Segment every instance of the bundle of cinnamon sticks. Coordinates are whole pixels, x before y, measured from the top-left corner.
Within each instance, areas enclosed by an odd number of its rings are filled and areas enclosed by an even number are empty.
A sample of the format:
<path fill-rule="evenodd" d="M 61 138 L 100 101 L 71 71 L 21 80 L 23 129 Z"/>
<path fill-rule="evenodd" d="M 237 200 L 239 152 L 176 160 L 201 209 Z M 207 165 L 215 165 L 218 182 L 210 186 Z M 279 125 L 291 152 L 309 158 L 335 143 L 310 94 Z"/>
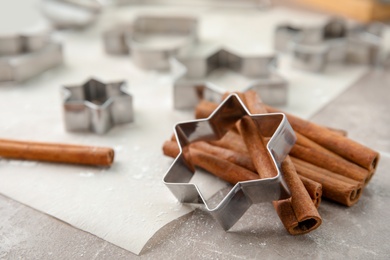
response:
<path fill-rule="evenodd" d="M 324 127 L 288 114 L 286 114 L 289 122 L 292 126 L 297 136 L 297 141 L 282 164 L 282 174 L 291 193 L 291 198 L 273 202 L 274 206 L 284 226 L 290 234 L 303 234 L 314 230 L 321 224 L 322 220 L 317 210 L 323 197 L 347 206 L 355 204 L 360 198 L 362 191 L 374 174 L 379 158 L 379 153 L 346 137 L 346 132 Z M 255 122 L 248 116 L 244 116 L 223 138 L 217 141 L 205 142 L 196 142 L 189 145 L 189 158 L 193 164 L 233 184 L 241 181 L 272 177 L 277 174 L 276 170 L 267 151 L 266 146 L 268 139 L 263 136 Z M 258 114 L 282 112 L 263 103 L 255 91 L 248 91 L 244 93 L 237 93 L 251 114 Z M 203 100 L 198 105 L 195 112 L 195 118 L 206 118 L 217 108 L 218 104 Z M 175 158 L 179 153 L 179 148 L 174 136 L 170 140 L 165 142 L 163 146 L 163 154 Z"/>

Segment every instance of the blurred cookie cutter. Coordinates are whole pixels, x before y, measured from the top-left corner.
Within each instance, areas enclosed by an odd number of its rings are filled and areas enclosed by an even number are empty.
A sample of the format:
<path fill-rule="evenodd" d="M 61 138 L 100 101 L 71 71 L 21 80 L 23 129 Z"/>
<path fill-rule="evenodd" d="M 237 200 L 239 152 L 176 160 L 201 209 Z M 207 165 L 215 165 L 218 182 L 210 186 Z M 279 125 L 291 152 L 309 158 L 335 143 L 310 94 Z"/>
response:
<path fill-rule="evenodd" d="M 339 19 L 332 19 L 323 27 L 313 28 L 300 31 L 293 36 L 288 48 L 291 50 L 293 58 L 292 61 L 293 67 L 309 71 L 318 72 L 323 71 L 326 67 L 328 63 L 340 63 L 345 62 L 347 55 L 347 29 L 343 20 Z"/>
<path fill-rule="evenodd" d="M 182 49 L 196 42 L 198 37 L 197 32 L 198 23 L 196 17 L 186 16 L 165 16 L 143 15 L 138 17 L 131 23 L 118 25 L 103 33 L 103 40 L 105 49 L 108 54 L 125 54 L 130 53 L 133 63 L 140 68 L 150 70 L 166 70 L 170 68 L 170 64 L 169 59 L 174 56 Z M 154 36 L 168 39 L 168 41 L 162 44 L 154 45 L 149 40 Z"/>
<path fill-rule="evenodd" d="M 62 50 L 62 46 L 60 43 L 50 42 L 44 47 L 40 49 L 33 52 L 29 52 L 16 55 L 4 56 L 0 56 L 0 83 L 7 82 L 20 82 L 24 81 L 45 71 L 53 67 L 57 66 L 63 62 Z"/>
<path fill-rule="evenodd" d="M 6 55 L 15 55 L 24 53 L 37 51 L 43 48 L 49 44 L 51 29 L 46 29 L 36 32 L 28 32 L 17 34 L 19 33 L 4 35 L 0 35 L 0 57 Z"/>
<path fill-rule="evenodd" d="M 116 124 L 121 124 L 128 123 L 133 121 L 133 113 L 132 96 L 126 91 L 126 82 L 122 81 L 109 83 L 106 84 L 92 78 L 81 85 L 63 86 L 62 92 L 63 96 L 63 104 L 64 120 L 65 126 L 68 131 L 91 131 L 100 134 L 104 134 Z"/>
<path fill-rule="evenodd" d="M 366 25 L 355 25 L 349 28 L 343 20 L 335 18 L 328 21 L 324 26 L 314 27 L 307 27 L 290 24 L 281 24 L 275 29 L 274 46 L 276 50 L 284 52 L 291 52 L 293 56 L 293 66 L 305 70 L 317 72 L 323 71 L 329 63 L 340 62 L 381 66 L 389 63 L 390 56 L 383 46 L 383 35 L 387 27 L 385 24 L 376 22 Z"/>
<path fill-rule="evenodd" d="M 49 19 L 54 26 L 58 28 L 81 28 L 86 26 L 94 22 L 101 11 L 101 5 L 98 1 L 94 0 L 42 0 L 41 5 L 41 10 L 45 17 Z"/>
<path fill-rule="evenodd" d="M 209 82 L 205 78 L 213 71 L 219 68 L 227 68 L 244 76 L 252 79 L 252 84 L 239 91 L 243 92 L 252 89 L 261 95 L 264 102 L 273 105 L 284 105 L 287 101 L 287 90 L 288 82 L 274 72 L 277 59 L 275 55 L 263 56 L 241 56 L 229 50 L 220 48 L 205 57 L 197 57 L 177 56 L 178 64 L 182 64 L 184 72 L 175 80 L 173 93 L 174 105 L 175 109 L 187 109 L 195 107 L 198 104 L 199 100 L 204 98 L 208 100 L 210 96 L 214 97 L 219 96 L 220 99 L 226 91 L 223 88 Z"/>
<path fill-rule="evenodd" d="M 113 27 L 103 32 L 103 42 L 104 48 L 106 53 L 112 55 L 119 55 L 130 54 L 130 50 L 128 45 L 126 41 L 126 38 L 133 32 L 133 28 L 131 23 L 120 23 L 122 24 L 117 24 Z"/>
<path fill-rule="evenodd" d="M 175 134 L 180 148 L 180 152 L 168 170 L 163 180 L 165 184 L 179 201 L 183 203 L 197 203 L 204 204 L 206 211 L 210 213 L 225 230 L 230 229 L 241 217 L 249 208 L 252 204 L 264 202 L 269 202 L 289 197 L 289 190 L 284 181 L 281 171 L 281 164 L 284 159 L 296 141 L 296 137 L 285 115 L 281 113 L 252 115 L 248 111 L 236 94 L 232 94 L 211 114 L 209 118 L 179 123 L 174 128 Z M 189 183 L 195 172 L 195 168 L 190 161 L 186 160 L 186 154 L 188 150 L 188 145 L 195 141 L 208 140 L 217 140 L 223 137 L 226 132 L 244 115 L 249 115 L 258 125 L 263 135 L 271 138 L 267 145 L 267 149 L 274 164 L 277 172 L 276 176 L 272 178 L 238 182 L 228 193 L 217 206 L 211 207 L 208 203 L 205 197 L 199 189 L 196 184 Z"/>
<path fill-rule="evenodd" d="M 387 50 L 383 47 L 384 39 L 383 39 L 385 32 L 386 28 L 389 28 L 385 24 L 377 22 L 369 24 L 360 26 L 354 28 L 348 32 L 348 47 L 347 62 L 353 63 L 364 64 L 379 66 L 386 65 L 386 62 L 389 62 L 389 54 Z"/>
<path fill-rule="evenodd" d="M 290 51 L 290 46 L 292 41 L 298 34 L 303 32 L 304 31 L 309 29 L 306 27 L 301 26 L 289 23 L 282 23 L 284 24 L 279 24 L 276 28 L 274 34 L 274 49 L 277 51 L 282 52 L 286 52 Z M 310 33 L 312 33 L 316 34 L 320 32 L 320 30 L 310 30 Z"/>

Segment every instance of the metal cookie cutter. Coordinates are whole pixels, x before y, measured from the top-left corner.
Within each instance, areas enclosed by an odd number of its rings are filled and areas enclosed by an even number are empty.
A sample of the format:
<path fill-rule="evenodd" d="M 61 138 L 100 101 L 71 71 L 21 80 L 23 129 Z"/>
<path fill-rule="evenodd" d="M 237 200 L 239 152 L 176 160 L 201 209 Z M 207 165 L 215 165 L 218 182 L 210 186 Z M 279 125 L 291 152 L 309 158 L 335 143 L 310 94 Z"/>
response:
<path fill-rule="evenodd" d="M 41 7 L 42 13 L 58 28 L 81 28 L 93 23 L 96 19 L 101 10 L 101 6 L 98 1 L 94 0 L 42 0 Z"/>
<path fill-rule="evenodd" d="M 82 85 L 70 86 L 63 86 L 63 98 L 64 118 L 65 126 L 68 131 L 92 131 L 99 134 L 103 134 L 116 124 L 128 123 L 133 121 L 132 97 L 126 90 L 126 85 L 125 81 L 109 83 L 106 84 L 94 79 L 90 79 Z"/>
<path fill-rule="evenodd" d="M 197 19 L 193 17 L 183 16 L 162 16 L 145 15 L 137 17 L 131 24 L 121 24 L 105 32 L 103 35 L 104 44 L 106 52 L 110 54 L 125 54 L 130 53 L 132 61 L 139 67 L 144 69 L 165 70 L 170 68 L 169 58 L 175 56 L 179 50 L 183 49 L 197 41 Z"/>
<path fill-rule="evenodd" d="M 44 47 L 38 50 L 33 52 L 29 52 L 16 55 L 4 56 L 0 56 L 0 83 L 5 82 L 20 82 L 26 80 L 62 63 L 63 59 L 62 54 L 62 47 L 60 43 L 51 42 Z"/>
<path fill-rule="evenodd" d="M 353 63 L 365 64 L 372 65 L 380 66 L 385 65 L 389 57 L 388 51 L 385 50 L 384 46 L 384 40 L 383 38 L 387 28 L 386 24 L 378 23 L 372 23 L 367 25 L 361 26 L 354 28 L 348 32 L 348 46 L 347 61 Z"/>
<path fill-rule="evenodd" d="M 107 53 L 113 55 L 117 55 L 130 54 L 130 50 L 128 45 L 126 41 L 126 38 L 133 32 L 133 28 L 131 23 L 121 23 L 123 24 L 118 24 L 108 30 L 104 31 L 103 36 L 103 42 L 106 54 Z"/>
<path fill-rule="evenodd" d="M 317 44 L 321 43 L 326 40 L 337 38 L 345 37 L 346 33 L 346 27 L 345 23 L 341 20 L 337 18 L 333 18 L 328 21 L 322 26 L 308 26 L 299 24 L 287 23 L 280 24 L 276 27 L 274 35 L 274 46 L 275 50 L 285 52 L 291 51 L 291 44 L 293 41 L 300 40 L 303 36 L 305 42 L 311 44 Z"/>
<path fill-rule="evenodd" d="M 284 114 L 279 113 L 275 114 L 267 114 L 251 115 L 236 94 L 232 94 L 212 113 L 209 118 L 191 121 L 177 124 L 174 129 L 180 149 L 180 153 L 174 161 L 167 172 L 163 180 L 165 184 L 180 202 L 185 203 L 201 203 L 205 205 L 205 209 L 218 221 L 225 230 L 230 229 L 241 217 L 252 204 L 264 202 L 269 202 L 281 199 L 288 195 L 289 191 L 281 174 L 281 164 L 295 142 L 296 138 L 294 133 Z M 267 137 L 272 137 L 266 146 L 276 167 L 277 173 L 275 177 L 271 178 L 239 182 L 236 184 L 216 207 L 210 207 L 202 193 L 196 185 L 189 183 L 195 171 L 194 166 L 187 159 L 188 145 L 196 141 L 207 140 L 207 141 L 220 139 L 244 115 L 249 115 L 258 125 L 262 134 Z"/>
<path fill-rule="evenodd" d="M 0 56 L 5 55 L 15 55 L 28 52 L 32 52 L 37 51 L 45 47 L 48 43 L 50 38 L 50 34 L 51 30 L 49 29 L 43 29 L 43 30 L 32 32 L 17 33 L 5 35 L 0 35 Z"/>
<path fill-rule="evenodd" d="M 346 60 L 347 50 L 347 31 L 345 23 L 339 19 L 332 19 L 323 27 L 304 30 L 294 36 L 289 47 L 292 51 L 293 59 L 292 63 L 294 67 L 310 71 L 318 72 L 323 71 L 329 62 L 343 62 Z"/>
<path fill-rule="evenodd" d="M 277 26 L 275 30 L 274 37 L 274 46 L 275 50 L 282 52 L 286 52 L 290 51 L 290 46 L 292 41 L 298 34 L 303 32 L 304 31 L 308 30 L 308 28 L 303 26 L 296 25 L 288 23 L 284 23 Z M 313 33 L 317 33 L 321 30 L 310 30 L 312 34 Z"/>
<path fill-rule="evenodd" d="M 222 88 L 206 81 L 206 77 L 211 74 L 214 70 L 221 68 L 226 68 L 238 73 L 252 80 L 251 84 L 245 88 L 242 92 L 251 89 L 255 90 L 261 95 L 264 102 L 274 105 L 282 105 L 286 103 L 287 99 L 287 87 L 288 83 L 280 76 L 273 72 L 276 62 L 276 58 L 274 55 L 264 56 L 248 56 L 250 57 L 241 56 L 229 50 L 223 48 L 219 48 L 203 55 L 193 57 L 187 53 L 179 55 L 176 59 L 185 66 L 185 71 L 182 76 L 178 77 L 174 84 L 174 107 L 177 109 L 193 108 L 197 105 L 200 99 L 210 96 L 210 93 L 215 93 L 211 96 L 222 96 L 226 91 Z"/>

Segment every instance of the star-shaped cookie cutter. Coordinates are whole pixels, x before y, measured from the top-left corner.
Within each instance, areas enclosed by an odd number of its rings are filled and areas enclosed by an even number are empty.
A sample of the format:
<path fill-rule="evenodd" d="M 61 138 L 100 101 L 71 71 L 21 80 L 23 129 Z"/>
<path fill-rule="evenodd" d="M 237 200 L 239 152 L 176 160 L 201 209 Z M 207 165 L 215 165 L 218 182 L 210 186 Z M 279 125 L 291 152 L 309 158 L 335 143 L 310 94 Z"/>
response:
<path fill-rule="evenodd" d="M 189 49 L 177 56 L 177 63 L 182 64 L 184 68 L 182 74 L 175 80 L 173 93 L 174 107 L 177 109 L 187 109 L 195 107 L 198 103 L 200 99 L 207 97 L 209 93 L 214 93 L 213 96 L 221 96 L 227 91 L 221 87 L 207 81 L 206 77 L 218 68 L 226 68 L 252 80 L 250 84 L 243 89 L 237 89 L 237 91 L 244 92 L 248 90 L 254 90 L 260 95 L 265 103 L 276 105 L 284 105 L 287 101 L 287 81 L 274 72 L 277 59 L 275 55 L 261 56 L 256 55 L 252 56 L 239 55 L 232 51 L 222 47 L 220 47 L 208 53 L 197 56 L 191 56 Z"/>
<path fill-rule="evenodd" d="M 105 133 L 115 125 L 118 124 L 128 123 L 133 121 L 133 117 L 132 96 L 126 91 L 126 84 L 124 81 L 108 83 L 106 84 L 92 78 L 81 85 L 69 86 L 63 86 L 63 105 L 65 126 L 68 131 L 91 131 L 100 134 Z"/>
<path fill-rule="evenodd" d="M 152 70 L 165 70 L 169 69 L 171 65 L 169 59 L 182 49 L 196 42 L 198 37 L 197 32 L 198 23 L 196 18 L 191 16 L 173 16 L 141 15 L 135 18 L 133 22 L 120 24 L 104 32 L 103 39 L 105 50 L 108 54 L 130 54 L 132 60 L 135 65 L 143 69 Z M 149 39 L 166 39 L 154 43 Z"/>
<path fill-rule="evenodd" d="M 205 208 L 221 225 L 226 230 L 230 229 L 241 217 L 252 204 L 277 200 L 284 198 L 289 195 L 289 191 L 281 174 L 281 164 L 295 142 L 296 138 L 294 133 L 285 115 L 281 113 L 251 115 L 236 94 L 232 94 L 211 114 L 209 118 L 179 123 L 174 128 L 175 134 L 180 148 L 180 152 L 167 172 L 163 180 L 165 184 L 179 201 L 183 203 L 199 203 L 204 204 Z M 207 140 L 217 140 L 223 137 L 226 132 L 234 126 L 239 119 L 248 114 L 258 125 L 262 134 L 266 137 L 271 137 L 267 145 L 267 149 L 277 170 L 276 176 L 272 178 L 263 179 L 239 182 L 233 187 L 217 206 L 211 207 L 207 202 L 206 198 L 195 184 L 189 183 L 194 174 L 195 170 L 194 166 L 186 158 L 186 153 L 189 144 L 196 141 Z"/>

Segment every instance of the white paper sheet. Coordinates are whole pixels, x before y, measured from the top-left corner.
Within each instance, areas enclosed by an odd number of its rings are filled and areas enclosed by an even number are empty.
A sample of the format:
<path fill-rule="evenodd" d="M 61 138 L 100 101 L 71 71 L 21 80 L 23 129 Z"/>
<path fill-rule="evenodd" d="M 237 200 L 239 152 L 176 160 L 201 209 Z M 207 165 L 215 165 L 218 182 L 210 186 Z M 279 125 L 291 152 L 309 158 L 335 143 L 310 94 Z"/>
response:
<path fill-rule="evenodd" d="M 0 193 L 48 214 L 132 252 L 138 254 L 151 236 L 165 224 L 191 211 L 189 206 L 179 204 L 161 181 L 172 160 L 163 156 L 161 149 L 162 143 L 171 136 L 174 123 L 193 119 L 192 112 L 172 110 L 172 74 L 141 71 L 131 64 L 128 57 L 112 57 L 104 53 L 101 38 L 101 30 L 121 19 L 131 19 L 139 11 L 163 12 L 167 11 L 190 12 L 200 16 L 200 35 L 202 39 L 219 42 L 249 53 L 269 52 L 272 48 L 273 27 L 278 23 L 290 19 L 297 19 L 301 21 L 323 21 L 324 17 L 279 8 L 266 11 L 240 9 L 184 8 L 123 7 L 117 10 L 113 8 L 106 10 L 95 27 L 85 31 L 58 33 L 64 44 L 65 64 L 23 84 L 0 87 L 0 138 L 83 144 L 115 147 L 116 154 L 115 164 L 108 169 L 0 159 Z M 134 99 L 135 123 L 115 127 L 108 133 L 100 136 L 92 133 L 69 133 L 64 130 L 62 116 L 61 85 L 82 83 L 92 76 L 104 81 L 127 80 Z M 283 56 L 280 73 L 290 80 L 289 105 L 284 109 L 308 117 L 336 96 L 364 73 L 366 68 L 358 66 L 329 70 L 324 74 L 313 74 L 291 70 L 287 58 Z M 225 184 L 219 183 L 206 193 L 210 195 Z"/>

